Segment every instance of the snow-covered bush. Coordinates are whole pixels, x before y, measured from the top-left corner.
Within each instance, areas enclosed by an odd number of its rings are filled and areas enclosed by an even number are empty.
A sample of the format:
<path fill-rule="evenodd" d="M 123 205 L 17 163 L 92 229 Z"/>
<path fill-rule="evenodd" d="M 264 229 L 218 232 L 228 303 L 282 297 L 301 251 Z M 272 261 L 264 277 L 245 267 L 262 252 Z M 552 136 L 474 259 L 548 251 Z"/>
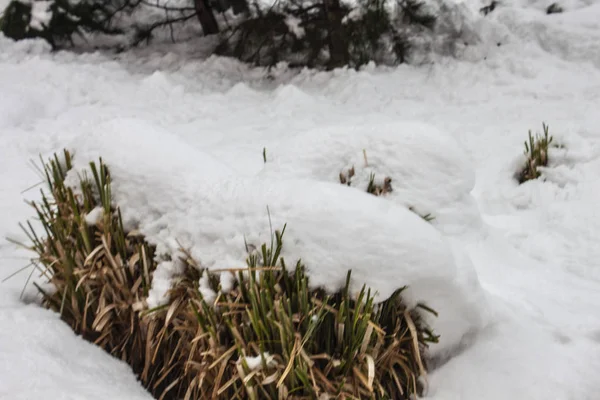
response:
<path fill-rule="evenodd" d="M 86 40 L 105 37 L 107 35 L 121 35 L 120 40 L 106 41 L 99 40 L 98 43 L 108 42 L 120 47 L 132 46 L 151 39 L 155 30 L 167 27 L 174 30 L 190 19 L 197 19 L 205 34 L 216 34 L 219 30 L 211 3 L 206 0 L 183 0 L 174 2 L 162 0 L 153 1 L 125 0 L 12 0 L 4 11 L 0 27 L 5 36 L 18 40 L 29 38 L 41 38 L 47 41 L 55 48 L 62 48 L 73 44 L 76 35 L 83 36 Z M 223 1 L 218 3 L 223 7 L 239 9 L 239 0 L 230 3 Z"/>
<path fill-rule="evenodd" d="M 99 32 L 111 34 L 119 33 L 122 31 L 110 27 L 110 22 L 115 13 L 123 6 L 120 1 L 80 0 L 76 1 L 68 0 L 36 0 L 30 1 L 12 0 L 4 11 L 0 24 L 0 30 L 8 37 L 18 40 L 30 38 L 43 38 L 56 48 L 71 42 L 73 35 L 85 32 Z"/>
<path fill-rule="evenodd" d="M 336 67 L 347 66 L 358 67 L 371 61 L 387 64 L 397 64 L 405 61 L 412 37 L 420 31 L 433 29 L 436 17 L 423 1 L 415 0 L 405 0 L 398 2 L 383 0 L 362 0 L 358 2 L 347 2 L 336 0 L 325 0 L 305 3 L 289 1 L 278 2 L 267 8 L 256 7 L 247 19 L 224 32 L 222 41 L 217 50 L 218 54 L 233 56 L 258 65 L 272 66 L 283 60 L 293 65 L 315 67 Z"/>
<path fill-rule="evenodd" d="M 125 231 L 120 210 L 113 202 L 110 171 L 102 161 L 90 164 L 89 176 L 79 176 L 76 188 L 67 179 L 74 162 L 66 150 L 62 160 L 56 155 L 45 167 L 50 192 L 33 205 L 47 236 L 39 237 L 30 223 L 26 231 L 50 285 L 39 287 L 45 306 L 57 312 L 74 331 L 130 365 L 148 390 L 160 399 L 203 398 L 326 398 L 335 397 L 408 399 L 422 392 L 426 371 L 425 348 L 437 339 L 422 317 L 436 313 L 421 302 L 406 306 L 401 296 L 405 288 L 399 287 L 388 298 L 375 300 L 375 293 L 364 286 L 357 291 L 352 288 L 350 271 L 341 289 L 332 293 L 312 286 L 301 262 L 288 269 L 282 255 L 284 230 L 271 233 L 271 243 L 257 247 L 247 244 L 247 267 L 206 270 L 184 249 L 162 261 L 177 271 L 169 289 L 167 303 L 148 309 L 147 299 L 158 273 L 157 248 L 149 244 L 138 231 Z"/>
<path fill-rule="evenodd" d="M 359 67 L 370 62 L 391 65 L 408 61 L 412 48 L 426 48 L 443 36 L 445 41 L 466 42 L 460 35 L 447 38 L 448 26 L 455 26 L 456 14 L 447 0 L 319 0 L 304 2 L 285 0 L 272 3 L 254 2 L 250 8 L 248 0 L 159 0 L 151 2 L 131 0 L 12 0 L 4 11 L 0 27 L 5 36 L 18 40 L 30 38 L 43 38 L 55 48 L 73 46 L 76 35 L 82 35 L 89 44 L 95 41 L 103 46 L 114 46 L 120 49 L 149 42 L 162 29 L 164 39 L 188 38 L 192 35 L 220 35 L 214 50 L 216 54 L 235 57 L 243 61 L 262 66 L 273 66 L 280 62 L 287 62 L 291 66 L 320 68 Z M 185 30 L 190 20 L 197 20 L 201 29 L 194 29 L 178 37 L 177 32 Z M 103 40 L 107 35 L 119 35 L 116 40 Z"/>

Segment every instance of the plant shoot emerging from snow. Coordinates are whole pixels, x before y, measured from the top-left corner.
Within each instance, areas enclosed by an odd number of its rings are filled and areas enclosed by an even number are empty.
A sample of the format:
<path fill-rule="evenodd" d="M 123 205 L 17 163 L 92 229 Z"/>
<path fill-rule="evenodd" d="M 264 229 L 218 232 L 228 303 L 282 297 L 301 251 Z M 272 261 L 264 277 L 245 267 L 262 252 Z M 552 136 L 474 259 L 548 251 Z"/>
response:
<path fill-rule="evenodd" d="M 527 158 L 526 165 L 521 172 L 518 178 L 520 184 L 530 180 L 536 179 L 541 176 L 540 167 L 546 167 L 548 164 L 548 152 L 554 138 L 549 133 L 549 127 L 543 122 L 543 135 L 536 134 L 534 138 L 530 130 L 528 134 L 528 141 L 524 142 L 525 149 L 524 153 Z"/>

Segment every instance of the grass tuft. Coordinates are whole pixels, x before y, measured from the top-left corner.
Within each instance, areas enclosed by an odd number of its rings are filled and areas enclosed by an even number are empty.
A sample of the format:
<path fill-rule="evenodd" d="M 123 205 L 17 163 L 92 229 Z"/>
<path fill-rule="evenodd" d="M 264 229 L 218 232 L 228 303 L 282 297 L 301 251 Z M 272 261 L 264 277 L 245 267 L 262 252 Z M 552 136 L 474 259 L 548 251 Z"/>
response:
<path fill-rule="evenodd" d="M 367 192 L 376 196 L 382 196 L 393 191 L 391 184 L 392 180 L 390 177 L 385 177 L 383 183 L 379 184 L 375 182 L 375 174 L 371 173 L 367 189 Z"/>
<path fill-rule="evenodd" d="M 48 189 L 42 192 L 42 200 L 31 204 L 42 225 L 44 235 L 40 236 L 29 222 L 24 228 L 45 277 L 57 289 L 49 293 L 38 286 L 45 306 L 57 312 L 74 331 L 130 365 L 144 386 L 158 399 L 202 399 L 206 398 L 251 399 L 350 398 L 407 399 L 422 392 L 422 381 L 427 374 L 423 353 L 428 344 L 439 340 L 422 320 L 421 313 L 436 313 L 423 304 L 409 310 L 401 299 L 403 287 L 383 302 L 376 303 L 374 293 L 365 286 L 356 294 L 350 291 L 351 272 L 347 276 L 345 286 L 335 294 L 311 287 L 304 266 L 299 260 L 290 269 L 282 256 L 284 229 L 273 233 L 271 243 L 257 247 L 248 244 L 247 268 L 216 271 L 205 270 L 183 249 L 179 260 L 184 266 L 183 273 L 174 279 L 167 304 L 148 310 L 145 302 L 157 264 L 156 249 L 137 232 L 126 232 L 123 227 L 120 209 L 112 202 L 110 173 L 103 161 L 90 164 L 90 176 L 80 176 L 79 187 L 75 189 L 65 184 L 67 173 L 72 167 L 72 155 L 66 150 L 60 159 L 57 155 L 44 166 Z M 223 283 L 224 274 L 235 278 L 232 285 Z M 201 294 L 209 292 L 216 294 L 210 301 Z"/>
<path fill-rule="evenodd" d="M 528 134 L 528 141 L 524 142 L 525 149 L 524 153 L 527 158 L 526 164 L 518 175 L 518 181 L 521 184 L 527 181 L 539 178 L 541 174 L 539 167 L 546 167 L 548 164 L 548 150 L 553 141 L 553 137 L 549 133 L 549 127 L 543 122 L 543 135 L 537 134 L 533 136 L 530 130 Z"/>

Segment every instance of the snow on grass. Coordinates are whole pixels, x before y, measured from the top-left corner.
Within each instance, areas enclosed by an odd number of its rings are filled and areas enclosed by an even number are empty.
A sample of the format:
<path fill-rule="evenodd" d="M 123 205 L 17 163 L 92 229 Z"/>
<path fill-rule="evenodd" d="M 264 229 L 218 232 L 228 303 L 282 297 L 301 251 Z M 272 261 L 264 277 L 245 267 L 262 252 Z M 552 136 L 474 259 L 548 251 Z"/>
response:
<path fill-rule="evenodd" d="M 392 191 L 384 196 L 390 201 L 414 210 L 421 215 L 430 214 L 434 219 L 433 224 L 445 232 L 460 232 L 476 230 L 482 226 L 477 206 L 470 193 L 475 183 L 475 173 L 469 157 L 452 136 L 428 124 L 415 122 L 396 122 L 375 124 L 358 124 L 300 132 L 283 141 L 275 148 L 268 148 L 269 159 L 265 165 L 263 176 L 274 177 L 290 177 L 336 183 L 340 183 L 339 175 L 353 168 L 355 176 L 351 178 L 350 186 L 360 191 L 366 191 L 371 174 L 380 180 L 391 178 Z"/>
<path fill-rule="evenodd" d="M 409 285 L 411 294 L 404 296 L 412 303 L 423 302 L 445 316 L 443 320 L 432 319 L 431 323 L 436 332 L 446 337 L 441 348 L 455 347 L 466 332 L 479 328 L 482 304 L 468 300 L 479 288 L 471 282 L 471 290 L 465 290 L 457 276 L 474 274 L 473 266 L 467 263 L 456 264 L 450 246 L 436 229 L 404 206 L 339 184 L 336 174 L 332 182 L 322 182 L 311 176 L 290 177 L 285 174 L 255 177 L 240 177 L 227 173 L 228 169 L 201 151 L 186 151 L 171 134 L 145 122 L 128 119 L 111 121 L 93 127 L 86 136 L 80 136 L 65 145 L 75 151 L 75 168 L 69 176 L 75 178 L 84 175 L 90 161 L 103 154 L 111 172 L 114 202 L 120 206 L 125 223 L 136 227 L 150 242 L 158 245 L 158 253 L 174 254 L 182 245 L 203 267 L 223 269 L 244 267 L 247 255 L 245 244 L 258 245 L 270 242 L 272 231 L 287 225 L 286 240 L 282 255 L 290 264 L 302 258 L 312 285 L 334 292 L 344 287 L 347 271 L 352 270 L 352 291 L 358 292 L 363 284 L 375 291 L 384 299 L 401 287 Z M 382 143 L 393 149 L 405 148 L 405 157 L 396 160 L 394 172 L 410 174 L 419 168 L 432 178 L 427 182 L 408 181 L 399 195 L 438 185 L 437 170 L 444 164 L 448 176 L 454 176 L 460 191 L 468 194 L 459 167 L 452 164 L 460 158 L 442 155 L 456 150 L 456 144 L 440 142 L 445 149 L 420 146 L 415 137 L 427 137 L 427 126 L 416 127 L 408 125 L 405 134 Z M 158 264 L 148 305 L 156 307 L 168 299 L 161 296 L 170 286 L 169 277 L 177 272 L 171 261 Z M 327 155 L 334 148 L 321 141 L 321 147 Z M 322 160 L 313 160 L 316 168 L 328 168 Z M 422 193 L 404 196 L 411 200 L 425 197 Z M 426 155 L 418 153 L 419 148 L 428 148 Z M 414 158 L 407 157 L 412 144 Z M 207 291 L 205 295 L 210 299 L 216 295 Z M 456 268 L 470 268 L 466 273 Z M 457 319 L 464 320 L 464 324 L 456 324 Z M 380 160 L 374 157 L 373 166 Z M 454 200 L 454 192 L 448 195 Z"/>
<path fill-rule="evenodd" d="M 598 44 L 600 3 L 580 4 L 548 17 L 541 6 L 521 3 L 499 8 L 486 18 L 473 16 L 474 26 L 483 42 L 464 48 L 462 56 L 471 62 L 440 59 L 428 66 L 325 73 L 306 71 L 296 74 L 282 66 L 271 71 L 271 81 L 263 72 L 223 58 L 195 59 L 193 46 L 144 49 L 118 55 L 49 53 L 47 45 L 35 40 L 14 44 L 0 37 L 0 124 L 1 236 L 20 237 L 16 223 L 31 216 L 31 210 L 21 202 L 21 191 L 41 180 L 27 161 L 67 145 L 80 150 L 75 159 L 83 163 L 100 155 L 115 168 L 115 193 L 131 227 L 148 230 L 166 253 L 177 246 L 174 237 L 189 247 L 196 242 L 214 253 L 196 250 L 200 260 L 217 267 L 234 266 L 244 258 L 244 234 L 251 243 L 269 239 L 268 204 L 275 230 L 287 221 L 286 258 L 301 255 L 308 265 L 332 266 L 334 256 L 363 275 L 354 275 L 384 289 L 410 277 L 412 299 L 433 300 L 441 314 L 436 322 L 442 332 L 440 347 L 432 349 L 435 367 L 430 376 L 429 398 L 440 400 L 482 400 L 570 398 L 595 400 L 600 389 L 596 374 L 600 367 L 600 296 L 597 242 L 600 231 L 598 207 L 600 144 Z M 54 315 L 18 300 L 29 270 L 0 285 L 0 397 L 29 398 L 45 395 L 80 398 L 108 397 L 147 398 L 126 367 L 94 347 L 77 339 Z M 517 185 L 513 162 L 522 152 L 528 129 L 537 130 L 544 120 L 565 148 L 553 154 L 543 179 Z M 7 243 L 0 243 L 0 274 L 4 277 L 26 264 L 28 255 Z M 394 191 L 382 199 L 366 194 L 361 187 L 371 167 L 378 176 L 391 175 Z M 363 181 L 350 188 L 339 185 L 339 170 L 354 164 L 360 169 L 364 148 L 371 166 L 360 171 Z M 405 208 L 412 203 L 437 217 L 430 225 Z M 383 274 L 379 276 L 356 262 L 368 260 Z M 326 267 L 315 275 L 328 281 Z M 476 11 L 482 4 L 462 3 Z M 423 263 L 422 270 L 412 269 L 414 262 Z M 37 187 L 23 196 L 36 196 Z M 266 165 L 261 152 L 267 148 Z"/>
<path fill-rule="evenodd" d="M 35 29 L 41 31 L 47 26 L 48 26 L 52 18 L 52 12 L 50 8 L 53 2 L 51 1 L 34 1 L 32 4 L 30 26 Z"/>
<path fill-rule="evenodd" d="M 97 206 L 90 212 L 85 216 L 85 220 L 86 224 L 90 226 L 94 226 L 98 224 L 102 219 L 104 215 L 104 211 L 103 207 L 99 206 Z"/>
<path fill-rule="evenodd" d="M 263 358 L 267 366 L 275 364 L 274 360 L 274 356 L 270 355 L 267 351 L 261 355 L 253 357 L 248 356 L 243 358 L 246 363 L 248 368 L 252 371 L 258 370 L 262 369 L 263 365 Z M 242 363 L 242 358 L 237 361 L 238 365 Z"/>

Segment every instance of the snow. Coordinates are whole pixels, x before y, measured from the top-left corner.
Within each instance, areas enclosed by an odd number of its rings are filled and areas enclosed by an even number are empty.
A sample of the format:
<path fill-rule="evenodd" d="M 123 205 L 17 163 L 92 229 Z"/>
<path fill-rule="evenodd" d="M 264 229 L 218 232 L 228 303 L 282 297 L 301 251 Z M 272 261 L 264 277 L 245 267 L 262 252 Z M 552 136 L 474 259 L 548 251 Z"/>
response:
<path fill-rule="evenodd" d="M 252 356 L 247 356 L 243 358 L 245 361 L 250 371 L 253 371 L 262 369 L 262 360 L 264 359 L 267 366 L 270 366 L 277 363 L 274 360 L 274 356 L 270 355 L 267 351 L 260 356 L 250 357 Z M 236 362 L 241 363 L 241 358 Z"/>
<path fill-rule="evenodd" d="M 152 398 L 135 379 L 128 365 L 117 360 L 93 345 L 74 335 L 69 327 L 61 321 L 59 317 L 35 305 L 22 305 L 17 302 L 19 294 L 3 288 L 2 299 L 0 339 L 0 350 L 2 357 L 0 364 L 1 375 L 0 382 L 0 398 L 6 399 L 25 400 L 47 396 L 53 399 L 82 399 L 99 400 L 108 397 L 117 399 L 146 400 Z"/>
<path fill-rule="evenodd" d="M 412 302 L 424 300 L 441 314 L 431 321 L 443 340 L 432 348 L 427 398 L 439 400 L 520 399 L 596 399 L 600 386 L 596 376 L 600 366 L 600 273 L 598 268 L 600 223 L 597 201 L 600 190 L 600 115 L 596 112 L 600 99 L 600 2 L 569 2 L 563 14 L 545 15 L 543 3 L 520 0 L 502 4 L 485 18 L 477 13 L 483 2 L 460 2 L 460 12 L 472 11 L 466 27 L 478 38 L 455 52 L 459 59 L 438 58 L 428 65 L 327 72 L 291 71 L 282 65 L 266 73 L 217 56 L 198 60 L 186 46 L 147 49 L 118 55 L 49 53 L 47 45 L 33 40 L 14 44 L 0 37 L 0 164 L 1 235 L 24 240 L 16 225 L 33 215 L 21 198 L 36 198 L 39 187 L 20 193 L 42 180 L 28 162 L 65 146 L 73 149 L 78 170 L 101 155 L 113 172 L 115 202 L 121 206 L 128 227 L 141 230 L 159 245 L 159 253 L 171 253 L 182 243 L 201 264 L 217 269 L 244 265 L 245 241 L 256 246 L 270 239 L 270 225 L 279 230 L 287 222 L 284 247 L 286 261 L 302 257 L 313 283 L 335 289 L 352 267 L 355 287 L 366 282 L 385 296 L 399 285 L 410 284 L 405 296 Z M 31 268 L 0 285 L 0 398 L 149 398 L 126 365 L 73 335 L 57 316 L 36 306 L 30 289 L 19 299 Z M 543 179 L 519 185 L 514 181 L 528 129 L 539 131 L 544 120 L 562 149 L 554 149 Z M 148 305 L 162 305 L 170 277 L 181 267 L 176 256 L 162 259 Z M 0 277 L 7 276 L 28 263 L 29 254 L 6 242 L 0 244 Z M 379 198 L 363 192 L 372 172 L 379 181 L 390 176 L 393 191 Z M 355 166 L 351 187 L 339 184 L 339 173 Z M 428 224 L 407 207 L 436 218 Z M 235 277 L 223 274 L 220 283 L 226 290 Z"/>
<path fill-rule="evenodd" d="M 199 282 L 199 291 L 208 305 L 213 304 L 217 297 L 217 293 L 210 287 L 208 274 L 203 274 Z"/>
<path fill-rule="evenodd" d="M 35 29 L 41 31 L 47 26 L 48 26 L 52 18 L 52 12 L 50 8 L 53 2 L 54 1 L 35 1 L 31 3 L 32 8 L 31 11 L 31 17 L 30 26 Z"/>
<path fill-rule="evenodd" d="M 104 215 L 104 208 L 100 206 L 97 206 L 85 216 L 85 220 L 86 224 L 90 226 L 94 226 L 98 225 L 101 221 Z"/>
<path fill-rule="evenodd" d="M 305 29 L 300 26 L 301 24 L 301 20 L 290 15 L 286 17 L 285 22 L 290 32 L 292 32 L 296 38 L 300 38 L 304 37 L 305 33 Z"/>
<path fill-rule="evenodd" d="M 166 260 L 159 262 L 153 276 L 152 286 L 146 300 L 149 309 L 158 307 L 167 303 L 166 293 L 171 287 L 171 279 L 184 271 L 184 265 L 177 256 L 177 250 L 170 254 L 175 254 L 172 261 L 166 261 Z M 209 304 L 211 296 L 203 292 Z"/>
<path fill-rule="evenodd" d="M 391 184 L 393 191 L 385 196 L 388 200 L 414 210 L 422 215 L 431 214 L 435 219 L 433 224 L 445 232 L 470 230 L 475 231 L 481 228 L 481 220 L 477 206 L 470 193 L 475 183 L 475 174 L 470 158 L 452 136 L 428 124 L 416 122 L 389 122 L 377 124 L 356 124 L 314 129 L 307 132 L 299 132 L 281 141 L 276 149 L 268 148 L 271 159 L 265 165 L 264 175 L 271 177 L 305 178 L 324 182 L 339 182 L 339 173 L 354 169 L 351 187 L 361 191 L 366 191 L 371 173 L 381 182 L 387 177 L 392 179 Z"/>

